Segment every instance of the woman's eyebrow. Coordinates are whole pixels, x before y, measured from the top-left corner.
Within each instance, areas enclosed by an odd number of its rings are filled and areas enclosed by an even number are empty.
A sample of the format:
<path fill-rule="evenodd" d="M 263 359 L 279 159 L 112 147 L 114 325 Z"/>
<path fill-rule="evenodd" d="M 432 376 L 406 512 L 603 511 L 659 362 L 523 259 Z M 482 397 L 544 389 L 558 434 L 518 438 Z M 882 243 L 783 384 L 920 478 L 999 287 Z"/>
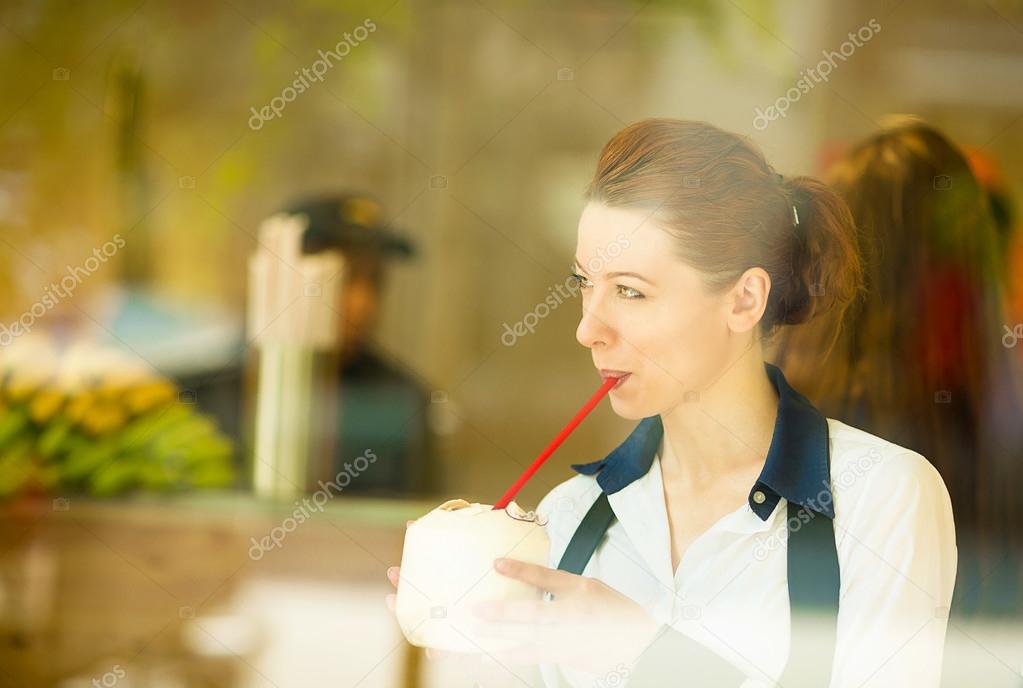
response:
<path fill-rule="evenodd" d="M 616 271 L 605 274 L 608 279 L 623 276 L 633 277 L 645 282 L 653 286 L 657 285 L 652 281 L 635 272 L 623 271 Z M 573 269 L 578 270 L 581 274 L 586 274 L 578 260 L 576 259 L 572 266 Z"/>

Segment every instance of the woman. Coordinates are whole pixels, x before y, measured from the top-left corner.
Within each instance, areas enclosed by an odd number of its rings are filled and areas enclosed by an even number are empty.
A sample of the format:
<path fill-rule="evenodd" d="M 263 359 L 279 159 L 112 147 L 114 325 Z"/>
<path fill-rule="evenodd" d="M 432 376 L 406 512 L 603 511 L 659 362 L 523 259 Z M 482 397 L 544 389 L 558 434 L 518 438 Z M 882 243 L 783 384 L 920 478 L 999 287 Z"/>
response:
<path fill-rule="evenodd" d="M 1023 453 L 1021 373 L 1015 351 L 1003 341 L 1013 322 L 1006 314 L 1004 251 L 988 196 L 961 150 L 938 130 L 918 120 L 901 119 L 850 149 L 829 171 L 828 180 L 849 205 L 858 228 L 867 286 L 864 296 L 838 329 L 831 317 L 790 331 L 780 343 L 777 360 L 795 384 L 828 415 L 835 415 L 923 454 L 933 463 L 949 487 L 961 544 L 977 542 L 981 549 L 966 562 L 978 569 L 959 581 L 965 586 L 955 595 L 958 610 L 1018 615 L 1021 592 L 1018 557 L 1005 558 L 1023 544 L 1023 503 L 1017 490 L 1023 475 L 1019 458 Z M 829 355 L 820 362 L 806 355 L 832 344 Z"/>
<path fill-rule="evenodd" d="M 802 595 L 818 581 L 802 574 L 832 557 L 841 573 L 836 640 L 821 686 L 938 685 L 946 618 L 955 576 L 955 538 L 948 494 L 938 474 L 923 456 L 819 414 L 763 357 L 764 343 L 782 326 L 804 322 L 820 312 L 845 309 L 857 293 L 860 277 L 852 220 L 844 203 L 823 184 L 807 177 L 781 178 L 747 139 L 700 122 L 650 118 L 623 129 L 603 148 L 580 221 L 574 270 L 582 290 L 583 314 L 576 333 L 601 376 L 621 378 L 608 397 L 617 415 L 641 421 L 627 439 L 603 460 L 572 466 L 579 474 L 556 486 L 539 504 L 551 542 L 550 568 L 498 559 L 498 572 L 533 584 L 552 595 L 533 604 L 481 604 L 476 612 L 496 629 L 522 628 L 529 642 L 517 654 L 496 658 L 499 662 L 540 661 L 546 685 L 664 685 L 677 679 L 689 685 L 770 685 L 787 672 L 811 667 L 798 657 L 821 655 L 806 637 L 791 634 L 789 604 L 792 592 Z M 821 529 L 828 535 L 818 556 L 804 558 L 810 568 L 792 567 L 787 545 Z M 593 517 L 605 503 L 607 519 L 595 530 Z"/>

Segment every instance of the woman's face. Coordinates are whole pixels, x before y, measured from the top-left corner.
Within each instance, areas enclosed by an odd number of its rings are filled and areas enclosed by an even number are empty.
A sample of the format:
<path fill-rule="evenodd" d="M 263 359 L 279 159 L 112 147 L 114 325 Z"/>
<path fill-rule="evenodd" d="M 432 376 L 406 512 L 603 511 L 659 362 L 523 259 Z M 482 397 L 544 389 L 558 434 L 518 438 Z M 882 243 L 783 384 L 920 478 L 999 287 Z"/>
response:
<path fill-rule="evenodd" d="M 706 293 L 699 272 L 675 258 L 676 242 L 643 211 L 610 207 L 590 202 L 582 213 L 578 228 L 575 272 L 582 277 L 581 288 L 583 312 L 576 334 L 578 342 L 590 349 L 595 368 L 628 372 L 630 376 L 608 394 L 616 414 L 632 420 L 669 412 L 678 405 L 698 399 L 699 391 L 726 368 L 736 339 L 729 326 L 728 290 L 718 296 Z"/>

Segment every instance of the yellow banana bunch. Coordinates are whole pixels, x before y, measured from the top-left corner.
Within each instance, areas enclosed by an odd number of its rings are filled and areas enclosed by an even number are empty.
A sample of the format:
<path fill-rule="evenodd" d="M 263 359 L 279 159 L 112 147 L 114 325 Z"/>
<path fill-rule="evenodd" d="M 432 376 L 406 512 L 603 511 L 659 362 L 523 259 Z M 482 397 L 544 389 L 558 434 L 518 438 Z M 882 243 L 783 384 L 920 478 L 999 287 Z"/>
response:
<path fill-rule="evenodd" d="M 86 491 L 98 495 L 108 495 L 131 489 L 170 489 L 231 484 L 234 478 L 232 463 L 233 447 L 210 420 L 196 413 L 192 406 L 178 403 L 176 386 L 136 360 L 112 350 L 77 344 L 59 350 L 52 343 L 33 336 L 30 341 L 16 341 L 0 352 L 0 497 L 26 490 Z"/>

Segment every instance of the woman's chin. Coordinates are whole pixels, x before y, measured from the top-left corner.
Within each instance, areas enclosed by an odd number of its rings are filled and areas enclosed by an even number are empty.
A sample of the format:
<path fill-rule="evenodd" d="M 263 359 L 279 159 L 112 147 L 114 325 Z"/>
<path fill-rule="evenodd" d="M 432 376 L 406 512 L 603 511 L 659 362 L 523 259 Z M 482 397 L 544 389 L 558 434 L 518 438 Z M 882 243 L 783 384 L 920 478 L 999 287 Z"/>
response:
<path fill-rule="evenodd" d="M 627 420 L 641 420 L 653 414 L 647 413 L 636 405 L 629 401 L 617 398 L 613 392 L 609 395 L 612 409 L 616 415 Z"/>

